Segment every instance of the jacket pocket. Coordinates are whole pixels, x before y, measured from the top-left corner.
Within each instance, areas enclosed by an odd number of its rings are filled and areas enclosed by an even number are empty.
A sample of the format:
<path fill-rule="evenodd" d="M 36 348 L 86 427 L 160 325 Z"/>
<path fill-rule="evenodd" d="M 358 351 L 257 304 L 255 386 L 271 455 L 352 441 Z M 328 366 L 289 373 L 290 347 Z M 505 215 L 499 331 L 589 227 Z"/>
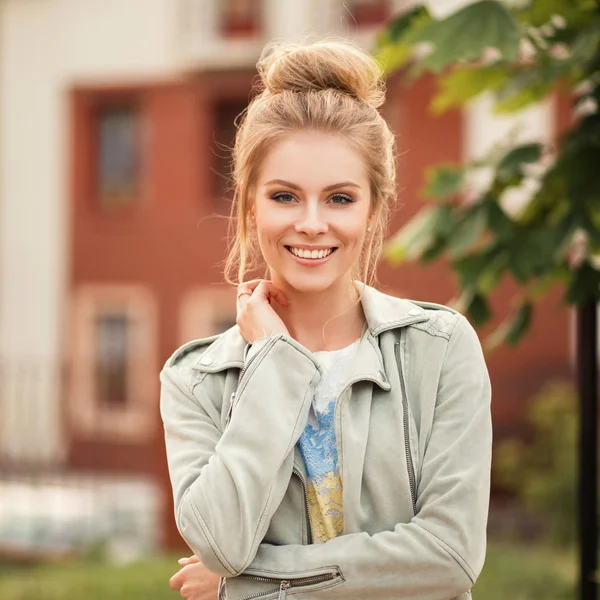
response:
<path fill-rule="evenodd" d="M 302 592 L 317 591 L 337 585 L 345 580 L 338 569 L 332 568 L 331 570 L 301 574 L 297 573 L 275 577 L 271 573 L 259 574 L 243 574 L 236 577 L 226 578 L 220 587 L 219 600 L 285 600 L 287 596 Z"/>

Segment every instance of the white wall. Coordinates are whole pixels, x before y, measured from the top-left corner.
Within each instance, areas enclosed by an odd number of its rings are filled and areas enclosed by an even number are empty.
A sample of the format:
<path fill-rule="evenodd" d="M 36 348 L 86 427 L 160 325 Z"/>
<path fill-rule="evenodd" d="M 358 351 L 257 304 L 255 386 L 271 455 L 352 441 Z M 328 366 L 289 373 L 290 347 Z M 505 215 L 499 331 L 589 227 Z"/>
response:
<path fill-rule="evenodd" d="M 210 65 L 210 57 L 201 52 L 214 47 L 219 0 L 1 0 L 0 21 L 0 371 L 0 460 L 4 456 L 57 459 L 64 454 L 64 441 L 61 429 L 59 389 L 63 351 L 67 339 L 66 288 L 68 274 L 69 146 L 67 92 L 74 84 L 163 79 L 176 75 L 183 70 Z M 267 36 L 287 37 L 328 31 L 336 0 L 265 0 Z M 255 58 L 243 44 L 219 46 L 219 66 L 227 66 L 240 61 L 251 67 Z M 261 41 L 254 43 L 254 53 L 260 52 Z"/>
<path fill-rule="evenodd" d="M 67 337 L 65 312 L 66 294 L 69 191 L 68 186 L 68 142 L 66 91 L 76 82 L 163 77 L 173 72 L 177 55 L 178 3 L 174 0 L 3 0 L 0 24 L 0 362 L 0 457 L 8 455 L 32 458 L 58 458 L 64 451 L 60 424 L 58 396 L 62 350 Z"/>

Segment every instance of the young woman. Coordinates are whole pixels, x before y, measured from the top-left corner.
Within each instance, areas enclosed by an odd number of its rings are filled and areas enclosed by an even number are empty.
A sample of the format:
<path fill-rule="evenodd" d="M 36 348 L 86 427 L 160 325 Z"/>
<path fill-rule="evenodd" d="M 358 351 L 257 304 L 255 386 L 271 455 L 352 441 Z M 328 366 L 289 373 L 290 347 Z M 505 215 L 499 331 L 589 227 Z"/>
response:
<path fill-rule="evenodd" d="M 227 268 L 238 272 L 237 325 L 219 336 L 186 344 L 169 359 L 162 373 L 161 411 L 178 529 L 194 554 L 170 582 L 187 600 L 297 597 L 301 600 L 363 600 L 367 598 L 425 600 L 467 599 L 484 562 L 491 454 L 490 382 L 478 338 L 464 317 L 446 307 L 388 296 L 367 285 L 373 274 L 395 190 L 394 138 L 377 109 L 383 101 L 383 79 L 372 57 L 346 42 L 325 42 L 303 46 L 269 46 L 258 65 L 264 88 L 250 105 L 238 131 L 234 152 L 236 233 Z M 244 281 L 247 271 L 264 264 L 269 275 L 263 280 Z"/>

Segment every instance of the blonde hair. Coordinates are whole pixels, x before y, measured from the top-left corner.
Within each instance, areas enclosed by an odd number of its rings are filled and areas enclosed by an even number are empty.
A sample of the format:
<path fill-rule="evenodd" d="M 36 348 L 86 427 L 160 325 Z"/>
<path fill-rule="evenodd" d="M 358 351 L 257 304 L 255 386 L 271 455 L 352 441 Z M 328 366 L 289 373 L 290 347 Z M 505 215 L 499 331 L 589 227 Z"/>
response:
<path fill-rule="evenodd" d="M 362 49 L 349 42 L 332 40 L 308 44 L 271 44 L 266 46 L 257 65 L 260 81 L 260 93 L 253 99 L 240 119 L 233 154 L 232 170 L 234 193 L 231 216 L 231 245 L 225 265 L 225 276 L 228 283 L 242 283 L 247 272 L 259 266 L 260 251 L 249 226 L 250 203 L 260 167 L 268 151 L 279 139 L 296 131 L 311 130 L 345 137 L 363 156 L 370 178 L 371 190 L 371 213 L 374 217 L 353 277 L 370 284 L 374 281 L 377 261 L 381 252 L 391 204 L 395 197 L 395 138 L 378 110 L 385 100 L 385 84 L 381 70 L 375 59 Z M 233 276 L 237 272 L 237 282 Z"/>

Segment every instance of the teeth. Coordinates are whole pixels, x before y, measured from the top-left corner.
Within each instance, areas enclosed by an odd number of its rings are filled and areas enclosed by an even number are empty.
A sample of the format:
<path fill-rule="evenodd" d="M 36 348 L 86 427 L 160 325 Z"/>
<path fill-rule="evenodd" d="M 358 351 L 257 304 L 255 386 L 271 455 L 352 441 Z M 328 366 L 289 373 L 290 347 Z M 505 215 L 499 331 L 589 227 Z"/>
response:
<path fill-rule="evenodd" d="M 301 258 L 316 259 L 324 258 L 333 252 L 332 248 L 325 250 L 313 250 L 301 249 L 290 247 L 291 252 L 295 255 Z"/>

